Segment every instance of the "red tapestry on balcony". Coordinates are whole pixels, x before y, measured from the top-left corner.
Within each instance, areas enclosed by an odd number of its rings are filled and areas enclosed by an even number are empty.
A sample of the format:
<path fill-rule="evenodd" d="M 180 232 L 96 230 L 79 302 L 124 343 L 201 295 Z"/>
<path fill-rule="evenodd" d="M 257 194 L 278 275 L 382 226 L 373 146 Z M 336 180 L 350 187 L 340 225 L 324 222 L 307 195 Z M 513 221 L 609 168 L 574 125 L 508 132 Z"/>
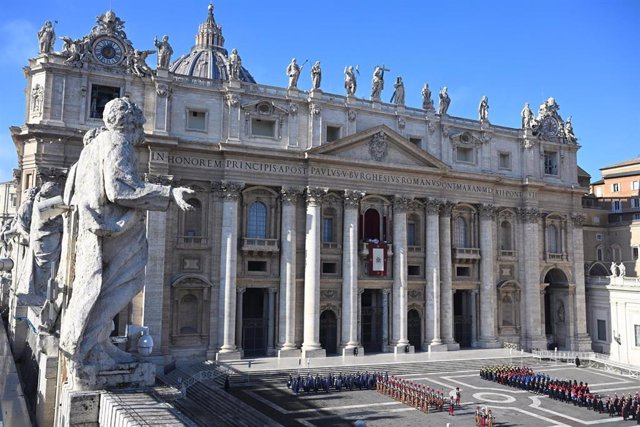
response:
<path fill-rule="evenodd" d="M 369 255 L 369 276 L 385 276 L 387 267 L 387 247 L 385 243 L 379 242 L 381 243 L 368 243 Z"/>

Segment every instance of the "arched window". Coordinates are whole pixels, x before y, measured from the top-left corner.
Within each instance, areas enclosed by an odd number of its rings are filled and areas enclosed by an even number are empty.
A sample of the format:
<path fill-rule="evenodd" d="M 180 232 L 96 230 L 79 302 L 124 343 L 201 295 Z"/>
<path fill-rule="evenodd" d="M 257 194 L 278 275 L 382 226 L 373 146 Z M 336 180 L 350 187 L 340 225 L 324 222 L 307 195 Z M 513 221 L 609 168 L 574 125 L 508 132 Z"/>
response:
<path fill-rule="evenodd" d="M 253 202 L 250 206 L 248 212 L 247 237 L 252 238 L 260 238 L 265 239 L 267 232 L 267 207 L 261 202 Z"/>
<path fill-rule="evenodd" d="M 465 220 L 462 216 L 458 216 L 455 220 L 454 227 L 454 237 L 455 247 L 460 248 L 464 248 L 468 247 L 467 244 L 468 240 L 467 239 L 467 224 Z"/>
<path fill-rule="evenodd" d="M 179 334 L 195 334 L 199 333 L 198 310 L 198 302 L 197 297 L 191 294 L 187 294 L 180 300 L 178 317 L 179 321 Z"/>
<path fill-rule="evenodd" d="M 512 251 L 512 241 L 511 224 L 507 221 L 503 221 L 500 226 L 500 250 L 505 251 Z"/>
<path fill-rule="evenodd" d="M 380 215 L 376 209 L 368 209 L 364 215 L 364 237 L 363 235 L 365 241 L 377 239 L 377 240 L 381 240 L 380 225 Z"/>
<path fill-rule="evenodd" d="M 600 244 L 596 249 L 596 257 L 597 261 L 604 261 L 604 255 L 603 248 Z"/>
<path fill-rule="evenodd" d="M 550 224 L 547 228 L 548 250 L 549 253 L 555 253 L 553 254 L 561 253 L 560 243 L 558 233 L 558 229 L 554 224 Z"/>
<path fill-rule="evenodd" d="M 202 204 L 197 198 L 193 198 L 186 201 L 193 207 L 193 210 L 187 211 L 184 214 L 184 236 L 186 241 L 193 243 L 198 243 L 203 235 L 202 226 Z"/>

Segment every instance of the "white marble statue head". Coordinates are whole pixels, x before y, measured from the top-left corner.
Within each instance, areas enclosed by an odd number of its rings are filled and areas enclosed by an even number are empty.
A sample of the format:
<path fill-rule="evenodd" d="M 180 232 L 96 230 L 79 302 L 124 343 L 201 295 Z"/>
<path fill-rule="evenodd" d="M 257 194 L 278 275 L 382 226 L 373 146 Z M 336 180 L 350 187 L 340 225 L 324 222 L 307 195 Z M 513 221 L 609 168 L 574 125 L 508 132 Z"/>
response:
<path fill-rule="evenodd" d="M 137 144 L 142 142 L 144 138 L 144 132 L 143 127 L 145 120 L 142 110 L 134 103 L 130 101 L 128 97 L 124 97 L 111 100 L 106 104 L 103 116 L 106 128 L 111 131 L 120 131 L 125 133 L 133 144 Z"/>

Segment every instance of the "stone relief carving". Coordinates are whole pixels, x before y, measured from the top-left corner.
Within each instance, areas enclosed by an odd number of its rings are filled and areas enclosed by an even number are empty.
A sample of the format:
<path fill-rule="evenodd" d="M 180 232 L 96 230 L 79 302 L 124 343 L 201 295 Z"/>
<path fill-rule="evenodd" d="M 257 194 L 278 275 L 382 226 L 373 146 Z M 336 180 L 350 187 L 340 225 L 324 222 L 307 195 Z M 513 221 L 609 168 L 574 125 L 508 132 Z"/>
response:
<path fill-rule="evenodd" d="M 304 190 L 303 188 L 295 187 L 283 187 L 280 192 L 283 203 L 295 204 L 300 196 L 303 194 Z"/>
<path fill-rule="evenodd" d="M 344 78 L 345 82 L 344 83 L 347 96 L 354 96 L 356 92 L 357 86 L 357 80 L 356 73 L 360 74 L 359 73 L 359 66 L 353 67 L 354 66 L 349 66 L 344 68 L 344 72 L 345 76 Z"/>
<path fill-rule="evenodd" d="M 423 298 L 423 294 L 422 290 L 414 289 L 410 289 L 408 292 L 409 301 L 410 300 L 422 300 Z"/>
<path fill-rule="evenodd" d="M 233 93 L 228 93 L 225 95 L 225 99 L 229 107 L 238 107 L 240 103 L 240 100 L 238 95 Z"/>
<path fill-rule="evenodd" d="M 328 188 L 310 187 L 306 187 L 306 200 L 308 204 L 321 204 L 323 199 L 327 194 L 329 190 Z"/>
<path fill-rule="evenodd" d="M 393 207 L 394 213 L 401 212 L 406 212 L 411 206 L 413 199 L 408 197 L 400 196 L 395 196 L 393 202 Z"/>
<path fill-rule="evenodd" d="M 369 152 L 372 158 L 376 161 L 381 162 L 387 157 L 388 153 L 388 143 L 386 135 L 384 132 L 380 131 L 372 136 L 369 142 Z"/>
<path fill-rule="evenodd" d="M 312 67 L 311 72 L 312 90 L 318 90 L 320 89 L 322 74 L 320 63 L 320 61 L 316 61 Z"/>
<path fill-rule="evenodd" d="M 139 77 L 144 77 L 153 73 L 153 72 L 146 62 L 146 58 L 151 54 L 155 54 L 157 52 L 153 50 L 140 50 L 134 49 L 127 57 L 127 67 L 129 72 Z"/>
<path fill-rule="evenodd" d="M 289 106 L 289 114 L 292 116 L 296 116 L 298 112 L 298 105 L 294 103 L 290 103 Z"/>
<path fill-rule="evenodd" d="M 443 115 L 447 114 L 448 109 L 450 105 L 451 100 L 448 94 L 448 90 L 446 86 L 444 87 L 443 87 L 439 93 L 439 97 L 438 114 Z"/>
<path fill-rule="evenodd" d="M 320 291 L 321 297 L 324 300 L 339 300 L 340 296 L 340 292 L 338 290 L 332 289 L 323 289 Z"/>
<path fill-rule="evenodd" d="M 43 106 L 44 88 L 38 83 L 36 83 L 31 92 L 31 113 L 32 117 L 36 118 L 41 116 L 43 111 Z"/>
<path fill-rule="evenodd" d="M 397 118 L 398 128 L 400 129 L 404 129 L 406 126 L 406 121 L 403 117 L 399 116 Z"/>
<path fill-rule="evenodd" d="M 72 294 L 62 321 L 60 336 L 60 348 L 68 359 L 68 372 L 74 389 L 95 388 L 96 372 L 115 369 L 119 364 L 134 362 L 131 355 L 118 349 L 110 341 L 113 317 L 123 309 L 144 286 L 144 269 L 147 259 L 146 227 L 142 219 L 146 210 L 167 210 L 171 199 L 183 210 L 192 209 L 185 199 L 193 190 L 146 183 L 139 179 L 135 147 L 144 141 L 143 125 L 145 121 L 141 109 L 126 98 L 117 98 L 106 104 L 104 118 L 106 130 L 89 132 L 93 137 L 85 138 L 85 145 L 76 164 L 71 168 L 64 193 L 64 202 L 76 207 L 78 218 L 78 231 L 75 240 L 75 275 Z M 67 252 L 63 258 L 70 259 L 73 255 Z"/>
<path fill-rule="evenodd" d="M 158 41 L 157 37 L 154 37 L 154 44 L 157 49 L 157 69 L 168 69 L 170 64 L 171 57 L 174 51 L 168 41 L 169 39 L 168 35 L 164 35 L 161 41 Z"/>
<path fill-rule="evenodd" d="M 54 47 L 55 39 L 55 33 L 54 28 L 51 22 L 47 20 L 39 31 L 38 33 L 38 37 L 39 53 L 44 54 L 48 54 L 52 52 Z"/>
<path fill-rule="evenodd" d="M 349 109 L 348 112 L 348 120 L 351 122 L 355 121 L 357 117 L 357 111 L 355 110 Z"/>
<path fill-rule="evenodd" d="M 479 214 L 481 218 L 485 218 L 494 219 L 496 215 L 496 209 L 494 205 L 490 204 L 482 204 L 478 206 L 478 208 Z"/>
<path fill-rule="evenodd" d="M 156 92 L 159 97 L 166 97 L 170 95 L 171 91 L 171 89 L 168 84 L 156 82 Z"/>

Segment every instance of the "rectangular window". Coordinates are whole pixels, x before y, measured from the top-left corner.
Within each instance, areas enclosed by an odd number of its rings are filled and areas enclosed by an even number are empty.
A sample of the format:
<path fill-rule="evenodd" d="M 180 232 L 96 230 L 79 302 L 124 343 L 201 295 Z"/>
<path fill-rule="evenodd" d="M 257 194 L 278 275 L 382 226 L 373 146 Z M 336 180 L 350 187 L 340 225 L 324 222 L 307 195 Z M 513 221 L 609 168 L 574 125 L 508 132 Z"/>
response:
<path fill-rule="evenodd" d="M 265 261 L 253 261 L 249 260 L 247 263 L 247 271 L 250 272 L 267 272 L 267 262 Z"/>
<path fill-rule="evenodd" d="M 619 183 L 613 183 L 612 186 L 612 192 L 619 192 L 620 190 L 620 188 Z"/>
<path fill-rule="evenodd" d="M 408 223 L 407 226 L 407 245 L 410 246 L 417 246 L 416 235 L 416 224 L 414 223 Z"/>
<path fill-rule="evenodd" d="M 596 233 L 596 240 L 598 241 L 602 241 L 603 239 L 603 234 L 601 233 Z"/>
<path fill-rule="evenodd" d="M 456 267 L 456 276 L 459 277 L 470 277 L 471 273 L 470 267 L 463 267 L 460 266 Z"/>
<path fill-rule="evenodd" d="M 607 334 L 606 321 L 604 320 L 598 319 L 597 322 L 597 336 L 599 341 L 606 341 L 607 339 Z"/>
<path fill-rule="evenodd" d="M 206 121 L 207 113 L 204 111 L 191 110 L 187 110 L 187 119 L 186 128 L 187 130 L 202 131 L 206 131 Z"/>
<path fill-rule="evenodd" d="M 633 247 L 632 250 L 632 254 L 633 260 L 638 260 L 639 256 L 639 248 L 637 247 Z"/>
<path fill-rule="evenodd" d="M 473 148 L 469 147 L 463 147 L 459 146 L 456 150 L 456 160 L 457 162 L 468 163 L 474 163 L 474 156 L 475 152 Z"/>
<path fill-rule="evenodd" d="M 511 155 L 510 153 L 500 152 L 498 155 L 498 165 L 499 169 L 511 170 Z"/>
<path fill-rule="evenodd" d="M 621 206 L 622 208 L 622 204 L 620 200 L 615 200 L 613 201 L 612 202 L 612 212 L 620 212 L 622 211 Z"/>
<path fill-rule="evenodd" d="M 337 272 L 337 265 L 338 264 L 334 263 L 323 262 L 322 265 L 322 273 L 325 274 L 336 274 Z"/>
<path fill-rule="evenodd" d="M 253 118 L 251 122 L 251 134 L 254 136 L 259 136 L 275 138 L 276 136 L 275 129 L 276 131 L 276 123 L 274 120 L 270 120 L 259 118 Z"/>
<path fill-rule="evenodd" d="M 418 265 L 408 265 L 408 276 L 420 276 L 420 266 Z"/>
<path fill-rule="evenodd" d="M 601 187 L 598 187 L 595 189 L 595 193 L 596 197 L 602 197 L 602 189 Z"/>
<path fill-rule="evenodd" d="M 636 348 L 640 346 L 640 325 L 634 325 L 635 344 Z"/>
<path fill-rule="evenodd" d="M 558 175 L 558 156 L 556 152 L 550 152 L 544 151 L 544 167 L 545 175 Z"/>
<path fill-rule="evenodd" d="M 640 181 L 632 181 L 631 185 L 631 189 L 634 190 L 639 190 L 640 188 Z"/>
<path fill-rule="evenodd" d="M 635 199 L 632 199 L 632 207 L 636 209 L 640 208 L 640 199 L 636 198 L 633 198 Z"/>
<path fill-rule="evenodd" d="M 341 128 L 337 126 L 333 126 L 327 125 L 326 130 L 326 142 L 331 142 L 339 139 L 340 137 L 341 132 Z"/>
<path fill-rule="evenodd" d="M 110 101 L 116 98 L 120 97 L 120 87 L 115 87 L 100 85 L 91 85 L 90 114 L 90 118 L 102 119 L 105 106 Z"/>
<path fill-rule="evenodd" d="M 409 141 L 417 147 L 420 148 L 421 146 L 422 139 L 420 138 L 415 137 L 411 137 L 410 136 Z"/>
<path fill-rule="evenodd" d="M 333 236 L 333 218 L 331 217 L 325 217 L 324 219 L 323 217 L 322 239 L 323 242 L 332 242 L 334 241 Z"/>

